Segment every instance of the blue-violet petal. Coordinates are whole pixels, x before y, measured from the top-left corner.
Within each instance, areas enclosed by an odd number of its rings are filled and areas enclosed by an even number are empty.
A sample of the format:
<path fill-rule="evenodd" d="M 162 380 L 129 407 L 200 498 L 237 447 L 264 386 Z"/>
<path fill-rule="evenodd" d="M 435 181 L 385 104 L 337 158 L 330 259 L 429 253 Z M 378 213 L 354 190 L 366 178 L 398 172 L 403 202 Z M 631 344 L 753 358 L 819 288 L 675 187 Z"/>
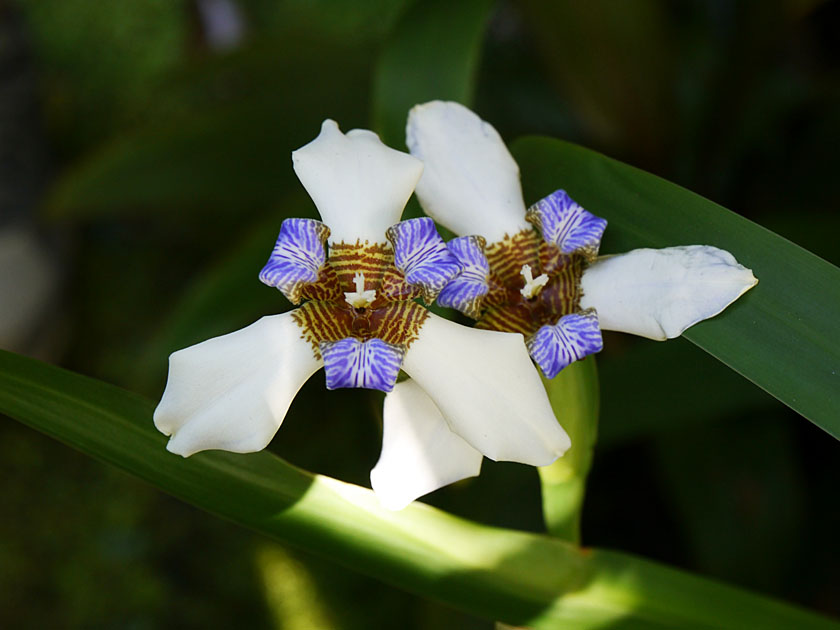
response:
<path fill-rule="evenodd" d="M 485 240 L 480 236 L 466 236 L 453 239 L 446 244 L 448 248 L 462 268 L 461 273 L 445 286 L 438 296 L 437 301 L 439 305 L 456 309 L 468 316 L 477 319 L 480 314 L 482 298 L 489 292 L 489 284 L 488 280 L 490 272 L 488 261 L 484 253 Z"/>
<path fill-rule="evenodd" d="M 526 219 L 540 229 L 545 240 L 555 245 L 565 254 L 579 252 L 591 258 L 596 257 L 607 221 L 592 214 L 579 205 L 563 190 L 558 190 L 534 204 L 526 213 Z"/>
<path fill-rule="evenodd" d="M 386 234 L 394 249 L 395 265 L 404 275 L 407 282 L 411 285 L 420 287 L 427 303 L 431 303 L 447 283 L 458 274 L 461 268 L 436 230 L 433 219 L 427 218 L 419 218 L 402 221 L 389 228 Z"/>
<path fill-rule="evenodd" d="M 396 382 L 406 349 L 401 346 L 390 344 L 375 338 L 363 342 L 355 338 L 349 337 L 337 341 L 320 343 L 319 348 L 324 361 L 327 389 L 331 390 L 339 388 L 357 388 L 376 389 L 386 392 L 391 392 Z"/>
<path fill-rule="evenodd" d="M 603 343 L 596 310 L 590 309 L 578 313 L 566 315 L 560 318 L 556 325 L 545 325 L 525 341 L 530 354 L 547 378 L 552 378 L 571 363 L 603 349 Z"/>
<path fill-rule="evenodd" d="M 317 220 L 301 218 L 291 218 L 283 221 L 278 238 L 268 261 L 259 274 L 260 280 L 267 285 L 278 288 L 293 304 L 300 303 L 300 291 L 305 284 L 315 282 L 318 278 L 320 270 L 326 259 L 324 243 L 329 235 L 329 228 L 323 223 Z"/>

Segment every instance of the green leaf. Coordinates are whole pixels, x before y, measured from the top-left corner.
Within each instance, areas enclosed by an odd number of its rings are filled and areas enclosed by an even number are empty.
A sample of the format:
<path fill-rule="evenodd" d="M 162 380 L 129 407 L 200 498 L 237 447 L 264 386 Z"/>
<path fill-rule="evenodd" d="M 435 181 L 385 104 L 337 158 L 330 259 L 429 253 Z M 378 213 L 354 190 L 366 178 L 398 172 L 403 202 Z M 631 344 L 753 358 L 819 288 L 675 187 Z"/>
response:
<path fill-rule="evenodd" d="M 208 451 L 184 460 L 165 451 L 166 438 L 153 429 L 151 401 L 101 382 L 0 350 L 0 411 L 103 461 L 111 463 L 191 503 L 267 535 L 357 569 L 398 586 L 491 619 L 538 628 L 669 628 L 838 628 L 838 624 L 796 608 L 619 553 L 581 549 L 549 537 L 479 525 L 415 502 L 400 513 L 383 510 L 369 490 L 302 471 L 266 451 L 248 455 Z"/>
<path fill-rule="evenodd" d="M 271 0 L 245 0 L 243 4 L 252 19 L 250 23 L 270 37 L 278 31 L 283 32 L 290 22 L 315 30 L 346 41 L 360 41 L 378 38 L 388 32 L 394 22 L 413 0 L 369 0 L 362 2 L 355 0 L 286 0 L 282 2 Z"/>
<path fill-rule="evenodd" d="M 714 419 L 737 416 L 756 410 L 783 408 L 774 398 L 683 338 L 672 339 L 665 343 L 651 343 L 646 340 L 625 338 L 625 345 L 615 354 L 609 352 L 615 333 L 604 341 L 609 351 L 598 357 L 599 376 L 602 390 L 608 394 L 601 398 L 598 448 L 606 447 L 681 430 L 691 425 L 705 425 Z M 656 378 L 640 380 L 638 375 L 652 369 L 656 371 Z"/>
<path fill-rule="evenodd" d="M 639 247 L 660 247 L 706 243 L 730 251 L 739 262 L 752 269 L 760 283 L 722 314 L 692 327 L 684 336 L 834 436 L 840 437 L 840 321 L 837 316 L 840 299 L 840 270 L 794 244 L 720 206 L 674 184 L 597 153 L 563 141 L 544 138 L 526 138 L 514 143 L 513 152 L 522 169 L 526 200 L 533 202 L 561 187 L 586 208 L 609 221 L 602 253 L 616 253 Z"/>
<path fill-rule="evenodd" d="M 692 555 L 692 566 L 735 583 L 754 585 L 772 592 L 781 592 L 797 572 L 797 561 L 809 553 L 808 548 L 820 548 L 813 530 L 806 528 L 803 516 L 808 492 L 797 464 L 796 450 L 797 440 L 791 423 L 783 421 L 771 411 L 740 418 L 729 418 L 664 434 L 654 441 L 653 459 L 658 462 L 662 487 L 675 514 Z"/>
<path fill-rule="evenodd" d="M 408 111 L 416 104 L 435 99 L 453 100 L 468 105 L 472 102 L 476 74 L 485 27 L 494 3 L 489 0 L 467 0 L 460 2 L 432 0 L 417 3 L 406 12 L 392 33 L 377 66 L 374 83 L 373 124 L 385 143 L 397 148 L 405 146 L 405 128 Z"/>
<path fill-rule="evenodd" d="M 676 79 L 675 26 L 668 20 L 669 12 L 666 4 L 653 0 L 636 0 L 632 2 L 594 2 L 522 0 L 519 4 L 544 70 L 544 80 L 552 83 L 587 131 L 600 142 L 623 148 L 632 147 L 636 154 L 650 159 L 660 157 L 678 122 L 673 105 Z"/>
<path fill-rule="evenodd" d="M 65 171 L 48 195 L 44 211 L 49 217 L 61 219 L 86 219 L 117 214 L 154 212 L 180 217 L 187 211 L 207 217 L 209 212 L 246 216 L 278 200 L 287 190 L 300 190 L 290 165 L 290 152 L 315 138 L 324 119 L 335 118 L 344 130 L 363 125 L 367 116 L 371 47 L 335 42 L 316 33 L 290 27 L 274 41 L 262 43 L 222 58 L 208 60 L 160 89 L 160 94 L 138 127 L 109 141 Z M 294 98 L 290 98 L 290 86 L 294 86 Z"/>
<path fill-rule="evenodd" d="M 303 214 L 308 211 L 307 202 L 302 195 L 291 195 L 277 205 L 278 211 L 250 228 L 245 235 L 207 268 L 199 272 L 182 293 L 172 309 L 164 315 L 160 325 L 151 338 L 138 340 L 140 346 L 128 365 L 122 369 L 131 375 L 124 382 L 141 391 L 146 391 L 146 385 L 157 383 L 160 370 L 166 370 L 165 362 L 160 359 L 176 350 L 248 325 L 260 317 L 288 310 L 290 305 L 277 290 L 265 286 L 257 280 L 258 273 L 268 257 L 283 220 L 294 213 Z"/>
<path fill-rule="evenodd" d="M 45 95 L 43 99 L 53 133 L 49 138 L 63 150 L 88 148 L 142 111 L 150 98 L 156 98 L 155 89 L 163 77 L 182 65 L 188 45 L 189 13 L 181 3 L 164 0 L 126 0 L 93 5 L 87 0 L 23 0 L 18 4 L 26 18 L 27 35 L 31 36 Z"/>

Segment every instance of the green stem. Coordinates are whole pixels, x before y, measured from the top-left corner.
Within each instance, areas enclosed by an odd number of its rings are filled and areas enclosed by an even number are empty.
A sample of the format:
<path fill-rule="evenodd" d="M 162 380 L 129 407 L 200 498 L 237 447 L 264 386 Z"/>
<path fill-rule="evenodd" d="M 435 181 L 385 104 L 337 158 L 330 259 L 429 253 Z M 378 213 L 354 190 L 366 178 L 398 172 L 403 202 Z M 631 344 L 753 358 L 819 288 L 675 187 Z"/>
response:
<path fill-rule="evenodd" d="M 580 524 L 587 476 L 591 466 L 593 449 L 597 433 L 599 399 L 597 370 L 594 357 L 590 356 L 567 367 L 551 380 L 543 379 L 550 402 L 558 420 L 570 436 L 572 445 L 565 455 L 549 466 L 539 468 L 542 490 L 543 512 L 547 530 L 551 535 L 576 544 L 581 543 Z"/>

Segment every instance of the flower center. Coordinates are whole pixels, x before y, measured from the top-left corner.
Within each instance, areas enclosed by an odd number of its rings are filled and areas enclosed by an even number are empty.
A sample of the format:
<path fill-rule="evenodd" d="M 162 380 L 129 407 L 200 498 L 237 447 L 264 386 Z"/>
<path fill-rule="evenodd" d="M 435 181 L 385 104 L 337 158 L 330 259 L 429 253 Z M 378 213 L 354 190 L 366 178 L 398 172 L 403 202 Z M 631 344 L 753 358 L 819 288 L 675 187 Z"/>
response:
<path fill-rule="evenodd" d="M 406 351 L 417 337 L 429 311 L 415 300 L 421 297 L 430 304 L 448 282 L 460 272 L 461 266 L 437 233 L 431 218 L 402 221 L 387 229 L 385 236 L 389 242 L 344 242 L 330 243 L 328 256 L 324 246 L 330 234 L 329 228 L 321 222 L 310 219 L 285 219 L 270 259 L 260 273 L 261 282 L 279 289 L 295 304 L 304 303 L 293 311 L 291 317 L 301 329 L 303 338 L 311 344 L 315 358 L 324 360 L 328 388 L 357 387 L 392 390 Z"/>
<path fill-rule="evenodd" d="M 376 299 L 376 290 L 365 290 L 365 278 L 363 272 L 355 272 L 353 281 L 357 291 L 349 292 L 344 292 L 345 300 L 350 305 L 355 308 L 366 308 Z"/>
<path fill-rule="evenodd" d="M 533 299 L 549 281 L 549 277 L 545 273 L 541 274 L 536 278 L 533 278 L 531 266 L 527 264 L 522 266 L 520 273 L 525 280 L 525 285 L 520 291 L 521 295 L 526 299 Z"/>
<path fill-rule="evenodd" d="M 293 317 L 303 330 L 303 335 L 312 345 L 317 357 L 321 355 L 321 347 L 324 342 L 337 342 L 351 337 L 363 343 L 375 338 L 391 345 L 407 348 L 417 336 L 428 311 L 413 300 L 420 296 L 420 288 L 409 285 L 394 263 L 394 254 L 391 246 L 384 243 L 370 245 L 339 243 L 331 245 L 329 254 L 319 271 L 318 281 L 306 284 L 299 293 L 306 302 L 293 311 Z"/>
<path fill-rule="evenodd" d="M 524 230 L 519 233 L 488 246 L 484 251 L 488 266 L 488 291 L 481 301 L 481 311 L 476 323 L 477 328 L 521 333 L 526 336 L 532 335 L 544 325 L 556 323 L 561 316 L 577 311 L 580 298 L 580 278 L 584 262 L 583 257 L 577 254 L 565 255 L 555 246 L 546 242 L 533 230 Z M 541 273 L 534 277 L 537 268 Z"/>

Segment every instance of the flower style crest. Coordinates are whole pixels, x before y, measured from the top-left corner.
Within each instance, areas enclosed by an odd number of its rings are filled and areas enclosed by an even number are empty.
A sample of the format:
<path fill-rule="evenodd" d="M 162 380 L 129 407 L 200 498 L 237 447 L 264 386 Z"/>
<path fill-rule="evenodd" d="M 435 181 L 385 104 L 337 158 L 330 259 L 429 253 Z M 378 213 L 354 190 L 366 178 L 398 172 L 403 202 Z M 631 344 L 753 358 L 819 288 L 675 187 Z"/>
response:
<path fill-rule="evenodd" d="M 398 222 L 404 206 L 422 172 L 422 164 L 412 156 L 388 148 L 369 130 L 353 130 L 343 135 L 334 121 L 326 120 L 317 138 L 292 154 L 295 171 L 315 203 L 324 222 L 311 219 L 285 219 L 273 250 L 259 277 L 262 282 L 281 291 L 297 308 L 284 314 L 265 317 L 245 329 L 172 353 L 167 385 L 154 416 L 156 427 L 171 438 L 166 448 L 185 457 L 208 448 L 247 452 L 263 449 L 274 436 L 298 390 L 315 371 L 324 366 L 328 390 L 345 387 L 378 389 L 392 394 L 388 409 L 399 409 L 422 393 L 426 432 L 416 436 L 400 422 L 386 424 L 382 458 L 371 481 L 383 504 L 396 509 L 456 478 L 478 474 L 482 455 L 541 465 L 550 463 L 569 447 L 568 437 L 558 424 L 520 336 L 466 328 L 436 316 L 417 302 L 418 297 L 430 304 L 464 267 L 437 233 L 429 217 Z M 392 470 L 390 462 L 422 461 L 427 464 Z M 409 386 L 395 383 L 401 369 L 413 378 Z M 454 455 L 463 456 L 456 464 L 446 459 Z"/>

